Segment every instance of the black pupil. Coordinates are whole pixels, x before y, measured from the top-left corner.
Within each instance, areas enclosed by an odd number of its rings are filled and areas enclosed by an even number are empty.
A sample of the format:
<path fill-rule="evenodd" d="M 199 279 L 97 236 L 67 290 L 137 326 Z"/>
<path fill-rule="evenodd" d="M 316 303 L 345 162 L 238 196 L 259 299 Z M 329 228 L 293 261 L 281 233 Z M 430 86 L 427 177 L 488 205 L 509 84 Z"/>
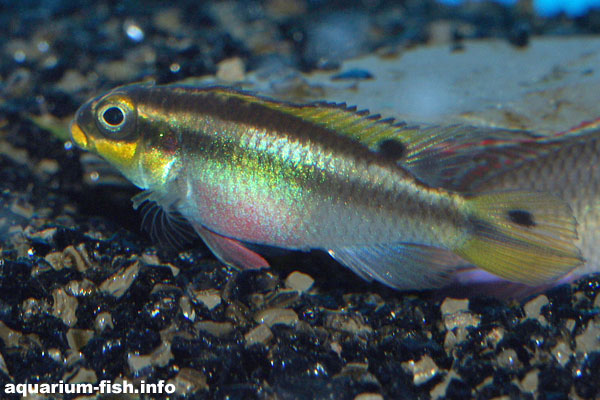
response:
<path fill-rule="evenodd" d="M 112 126 L 116 126 L 120 125 L 123 121 L 124 119 L 124 115 L 121 109 L 117 107 L 111 107 L 107 109 L 103 112 L 103 117 L 106 123 Z"/>

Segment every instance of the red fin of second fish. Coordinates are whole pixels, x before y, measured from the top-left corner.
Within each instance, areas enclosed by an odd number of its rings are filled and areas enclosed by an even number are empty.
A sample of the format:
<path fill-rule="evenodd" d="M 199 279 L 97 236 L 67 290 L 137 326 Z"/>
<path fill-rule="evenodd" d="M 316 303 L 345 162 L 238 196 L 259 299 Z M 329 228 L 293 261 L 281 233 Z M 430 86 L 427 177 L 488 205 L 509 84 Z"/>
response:
<path fill-rule="evenodd" d="M 448 134 L 448 128 L 441 128 L 441 134 L 436 127 L 429 128 L 433 136 L 438 136 L 442 139 L 434 145 L 421 146 L 422 139 L 407 134 L 405 138 L 409 151 L 402 164 L 428 184 L 455 191 L 473 191 L 481 184 L 510 169 L 515 168 L 529 161 L 552 153 L 569 144 L 588 139 L 592 136 L 600 134 L 599 122 L 592 121 L 552 136 L 541 136 L 525 131 L 514 131 L 502 129 L 455 126 L 456 135 Z M 420 131 L 416 136 L 424 133 Z"/>
<path fill-rule="evenodd" d="M 423 181 L 430 185 L 442 187 L 449 190 L 464 191 L 479 179 L 487 178 L 490 171 L 507 166 L 513 162 L 524 161 L 537 154 L 530 148 L 514 146 L 515 143 L 524 143 L 535 142 L 538 137 L 527 131 L 516 131 L 496 128 L 478 127 L 462 125 L 454 125 L 447 127 L 441 127 L 433 126 L 413 131 L 407 131 L 403 136 L 408 150 L 406 156 L 400 163 Z M 494 155 L 489 153 L 490 149 L 495 149 Z"/>

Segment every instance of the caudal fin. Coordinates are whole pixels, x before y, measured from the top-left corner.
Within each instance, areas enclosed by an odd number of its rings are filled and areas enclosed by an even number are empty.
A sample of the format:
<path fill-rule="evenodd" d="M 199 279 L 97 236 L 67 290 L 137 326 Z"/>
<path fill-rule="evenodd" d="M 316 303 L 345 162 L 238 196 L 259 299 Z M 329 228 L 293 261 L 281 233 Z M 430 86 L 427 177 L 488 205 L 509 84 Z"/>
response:
<path fill-rule="evenodd" d="M 486 194 L 473 197 L 467 201 L 472 217 L 473 230 L 470 236 L 455 252 L 478 267 L 505 279 L 530 285 L 539 285 L 559 278 L 583 262 L 580 252 L 573 242 L 577 239 L 576 221 L 569 206 L 558 198 L 544 193 L 516 191 Z"/>

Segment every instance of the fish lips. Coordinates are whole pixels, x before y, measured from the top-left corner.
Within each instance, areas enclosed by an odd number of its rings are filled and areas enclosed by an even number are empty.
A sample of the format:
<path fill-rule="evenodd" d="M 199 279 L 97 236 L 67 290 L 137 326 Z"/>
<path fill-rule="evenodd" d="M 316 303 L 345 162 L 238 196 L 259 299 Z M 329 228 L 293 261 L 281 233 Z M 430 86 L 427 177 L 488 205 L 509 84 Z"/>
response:
<path fill-rule="evenodd" d="M 73 120 L 70 125 L 70 129 L 71 137 L 74 143 L 79 147 L 83 149 L 87 149 L 88 145 L 88 138 L 75 120 Z"/>
<path fill-rule="evenodd" d="M 79 147 L 85 150 L 89 150 L 91 144 L 90 139 L 86 133 L 86 129 L 89 129 L 89 125 L 93 118 L 92 113 L 92 101 L 89 101 L 82 105 L 77 111 L 74 118 L 70 124 L 70 132 L 73 142 Z"/>

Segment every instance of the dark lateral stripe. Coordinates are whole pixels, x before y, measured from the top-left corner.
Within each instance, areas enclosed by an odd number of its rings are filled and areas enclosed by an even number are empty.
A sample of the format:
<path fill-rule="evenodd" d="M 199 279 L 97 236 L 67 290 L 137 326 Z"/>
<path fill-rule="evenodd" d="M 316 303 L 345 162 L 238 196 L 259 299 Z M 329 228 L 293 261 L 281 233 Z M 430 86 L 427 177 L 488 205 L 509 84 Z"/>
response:
<path fill-rule="evenodd" d="M 205 114 L 227 121 L 253 126 L 273 132 L 279 132 L 286 134 L 303 142 L 312 141 L 324 150 L 350 155 L 377 163 L 382 161 L 378 155 L 372 152 L 363 144 L 351 138 L 323 126 L 279 110 L 275 110 L 261 103 L 268 101 L 253 96 L 254 101 L 249 101 L 234 95 L 239 93 L 223 88 L 217 88 L 167 87 L 143 88 L 148 94 L 144 100 L 153 105 L 175 114 L 179 112 Z M 317 107 L 320 105 L 294 105 L 290 103 L 281 103 L 291 107 Z"/>

